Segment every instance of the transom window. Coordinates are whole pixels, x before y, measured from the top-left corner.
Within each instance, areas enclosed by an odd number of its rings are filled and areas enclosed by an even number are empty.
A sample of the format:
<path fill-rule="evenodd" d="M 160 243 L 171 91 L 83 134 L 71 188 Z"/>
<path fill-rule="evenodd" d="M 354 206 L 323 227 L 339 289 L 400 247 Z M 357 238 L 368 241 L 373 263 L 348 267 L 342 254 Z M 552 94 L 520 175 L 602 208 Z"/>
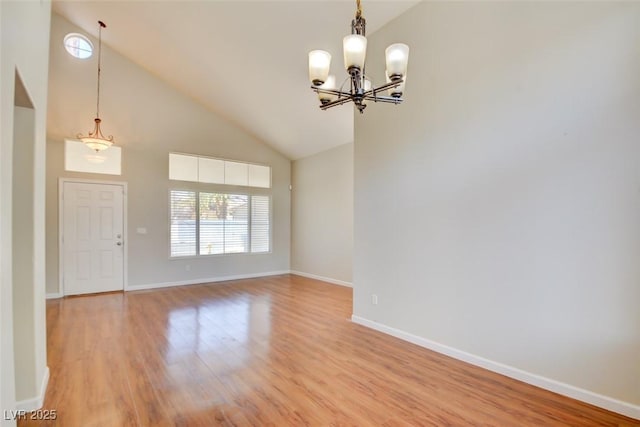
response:
<path fill-rule="evenodd" d="M 205 183 L 267 188 L 271 188 L 271 168 L 268 166 L 236 161 L 187 154 L 169 153 L 169 180 L 175 180 Z"/>
<path fill-rule="evenodd" d="M 242 253 L 264 253 L 270 251 L 270 196 L 189 191 L 185 190 L 170 190 L 170 256 L 174 257 Z"/>

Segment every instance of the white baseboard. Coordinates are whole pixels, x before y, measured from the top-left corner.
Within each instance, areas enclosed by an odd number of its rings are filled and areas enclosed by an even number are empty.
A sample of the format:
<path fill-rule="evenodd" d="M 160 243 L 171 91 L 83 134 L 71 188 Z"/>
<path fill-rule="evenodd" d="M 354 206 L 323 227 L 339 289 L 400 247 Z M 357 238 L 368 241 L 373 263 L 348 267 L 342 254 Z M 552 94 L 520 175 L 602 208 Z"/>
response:
<path fill-rule="evenodd" d="M 506 376 L 568 397 L 587 403 L 636 419 L 640 419 L 640 406 L 625 402 L 551 379 L 524 371 L 517 368 L 477 356 L 412 334 L 359 316 L 352 315 L 353 322 L 370 328 L 434 351 L 471 364 Z"/>
<path fill-rule="evenodd" d="M 125 291 L 131 291 L 152 289 L 178 286 L 182 286 L 226 281 L 246 279 L 264 277 L 277 275 L 288 274 L 290 270 L 285 270 L 281 271 L 263 272 L 260 273 L 246 274 L 227 276 L 222 276 L 210 278 L 202 278 L 180 281 L 176 281 L 135 285 L 130 285 L 125 288 Z"/>
<path fill-rule="evenodd" d="M 63 296 L 61 293 L 57 292 L 53 293 L 47 293 L 46 295 L 46 299 L 55 299 L 62 298 Z"/>
<path fill-rule="evenodd" d="M 336 279 L 326 277 L 312 274 L 298 271 L 294 270 L 291 270 L 290 273 L 291 274 L 297 275 L 318 280 L 330 283 L 347 287 L 353 287 L 351 282 L 348 282 Z"/>
<path fill-rule="evenodd" d="M 31 411 L 36 410 L 42 408 L 48 384 L 50 374 L 49 367 L 46 367 L 42 380 L 39 395 L 33 398 L 20 401 L 16 402 L 16 409 L 23 411 Z"/>

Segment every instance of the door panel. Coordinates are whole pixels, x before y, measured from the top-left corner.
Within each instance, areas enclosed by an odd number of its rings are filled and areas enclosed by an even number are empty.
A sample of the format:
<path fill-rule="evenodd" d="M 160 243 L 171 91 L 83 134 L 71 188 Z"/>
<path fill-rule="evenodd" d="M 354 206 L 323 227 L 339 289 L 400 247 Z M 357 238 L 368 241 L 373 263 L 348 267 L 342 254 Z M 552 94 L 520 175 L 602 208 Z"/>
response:
<path fill-rule="evenodd" d="M 124 187 L 120 184 L 103 184 L 63 182 L 62 239 L 63 243 L 62 262 L 63 291 L 65 295 L 92 293 L 120 290 L 124 287 Z"/>

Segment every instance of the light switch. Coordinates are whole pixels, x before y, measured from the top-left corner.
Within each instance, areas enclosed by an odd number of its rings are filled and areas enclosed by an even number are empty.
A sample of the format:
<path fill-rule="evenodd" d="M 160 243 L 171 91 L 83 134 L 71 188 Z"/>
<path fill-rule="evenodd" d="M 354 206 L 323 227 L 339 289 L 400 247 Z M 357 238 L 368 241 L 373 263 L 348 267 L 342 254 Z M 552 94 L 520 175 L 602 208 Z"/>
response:
<path fill-rule="evenodd" d="M 138 227 L 136 230 L 137 234 L 143 234 L 141 235 L 147 234 L 147 229 L 144 227 Z"/>

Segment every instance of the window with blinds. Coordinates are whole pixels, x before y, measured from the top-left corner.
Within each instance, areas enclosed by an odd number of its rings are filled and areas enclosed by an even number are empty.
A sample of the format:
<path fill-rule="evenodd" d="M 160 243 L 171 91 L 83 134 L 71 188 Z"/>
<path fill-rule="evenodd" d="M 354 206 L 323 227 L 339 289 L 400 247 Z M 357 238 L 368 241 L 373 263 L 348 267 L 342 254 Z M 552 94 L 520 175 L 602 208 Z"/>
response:
<path fill-rule="evenodd" d="M 171 225 L 171 247 L 170 252 L 172 257 L 240 253 L 262 253 L 270 251 L 270 196 L 254 196 L 235 194 L 172 190 L 170 195 Z"/>

